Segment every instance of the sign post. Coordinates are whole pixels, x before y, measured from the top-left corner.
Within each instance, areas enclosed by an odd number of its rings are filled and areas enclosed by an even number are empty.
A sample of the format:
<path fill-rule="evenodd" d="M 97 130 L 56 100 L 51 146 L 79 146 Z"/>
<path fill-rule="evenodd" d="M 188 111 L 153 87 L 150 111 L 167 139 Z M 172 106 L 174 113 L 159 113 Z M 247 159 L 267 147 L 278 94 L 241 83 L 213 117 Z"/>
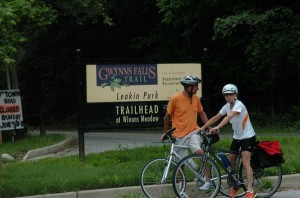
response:
<path fill-rule="evenodd" d="M 82 50 L 78 49 L 76 51 L 76 76 L 78 83 L 77 87 L 78 101 L 78 114 L 79 120 L 78 125 L 78 129 L 79 149 L 79 157 L 82 162 L 84 162 L 85 152 L 85 148 L 84 150 L 85 144 L 84 136 L 85 130 L 85 110 L 84 91 L 83 74 L 84 74 L 82 66 L 81 51 Z"/>

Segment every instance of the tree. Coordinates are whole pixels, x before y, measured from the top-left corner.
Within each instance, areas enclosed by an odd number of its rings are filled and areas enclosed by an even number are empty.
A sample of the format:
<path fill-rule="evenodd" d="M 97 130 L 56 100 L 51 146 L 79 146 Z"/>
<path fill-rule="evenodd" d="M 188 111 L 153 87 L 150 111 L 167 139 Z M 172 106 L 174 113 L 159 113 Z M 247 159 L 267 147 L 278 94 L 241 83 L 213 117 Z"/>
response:
<path fill-rule="evenodd" d="M 9 0 L 0 3 L 0 65 L 0 69 L 4 70 L 9 69 L 11 76 L 15 79 L 12 88 L 18 88 L 16 65 L 19 63 L 19 56 L 21 49 L 26 52 L 23 63 L 19 65 L 18 72 L 21 79 L 26 79 L 25 75 L 32 75 L 26 82 L 22 81 L 21 89 L 24 103 L 24 111 L 27 112 L 27 106 L 30 106 L 30 109 L 37 107 L 39 113 L 35 112 L 40 118 L 41 134 L 45 134 L 45 128 L 43 124 L 46 117 L 54 107 L 55 103 L 54 98 L 56 88 L 52 86 L 56 84 L 55 78 L 59 80 L 70 77 L 69 73 L 73 68 L 65 68 L 68 73 L 64 76 L 54 65 L 60 61 L 54 57 L 61 52 L 66 52 L 66 50 L 59 47 L 55 48 L 56 52 L 51 56 L 48 50 L 53 47 L 50 45 L 56 43 L 48 39 L 52 37 L 60 41 L 62 35 L 67 35 L 68 27 L 71 32 L 79 25 L 86 23 L 96 23 L 99 21 L 111 25 L 112 23 L 111 19 L 108 15 L 108 2 L 104 0 L 89 0 L 59 1 L 37 0 Z M 26 102 L 30 94 L 37 95 L 37 99 Z M 64 29 L 60 27 L 71 21 Z M 38 85 L 40 85 L 39 89 L 34 88 Z M 23 89 L 28 86 L 32 86 L 27 89 Z M 34 68 L 39 69 L 36 72 Z M 57 32 L 53 29 L 60 30 Z M 30 116 L 26 114 L 25 117 Z"/>
<path fill-rule="evenodd" d="M 44 27 L 52 23 L 56 19 L 56 14 L 54 10 L 48 5 L 43 1 L 34 0 L 30 1 L 22 0 L 8 0 L 0 2 L 0 68 L 0 72 L 7 71 L 7 75 L 11 77 L 7 79 L 7 84 L 9 89 L 17 89 L 18 87 L 17 72 L 16 65 L 21 58 L 18 56 L 22 50 L 22 45 L 26 42 L 30 41 L 31 38 L 39 36 L 39 34 L 45 30 Z"/>
<path fill-rule="evenodd" d="M 101 0 L 82 0 L 62 1 L 59 0 L 52 3 L 60 14 L 61 16 L 65 16 L 69 17 L 70 16 L 74 17 L 75 20 L 78 25 L 82 25 L 86 23 L 91 23 L 95 24 L 99 22 L 109 25 L 113 25 L 114 24 L 112 19 L 108 12 L 110 12 L 109 11 L 113 5 L 113 1 Z"/>
<path fill-rule="evenodd" d="M 55 119 L 56 122 L 70 120 L 74 121 L 76 117 L 76 87 L 77 83 L 74 75 L 75 65 L 75 49 L 82 47 L 76 44 L 84 41 L 84 37 L 86 32 L 82 33 L 88 26 L 95 26 L 103 23 L 108 26 L 113 25 L 112 21 L 108 14 L 110 2 L 108 3 L 104 0 L 82 0 L 64 1 L 59 0 L 55 1 L 48 1 L 56 14 L 55 22 L 48 26 L 46 31 L 45 31 L 37 37 L 30 37 L 30 42 L 27 42 L 25 48 L 27 53 L 20 67 L 20 86 L 22 91 L 23 103 L 23 110 L 27 116 L 24 119 L 26 123 L 34 126 L 39 125 L 41 134 L 46 134 L 46 124 Z M 68 115 L 63 113 L 68 110 Z"/>
<path fill-rule="evenodd" d="M 27 52 L 22 69 L 24 74 L 28 74 L 28 78 L 37 80 L 39 92 L 33 92 L 26 75 L 22 75 L 22 86 L 26 86 L 28 102 L 25 104 L 30 104 L 32 98 L 37 97 L 40 105 L 37 109 L 40 113 L 54 116 L 64 115 L 73 110 L 75 105 L 70 102 L 75 97 L 74 90 L 75 82 L 71 75 L 74 68 L 75 50 L 81 47 L 84 57 L 95 58 L 148 58 L 163 60 L 174 58 L 199 59 L 202 55 L 203 48 L 208 48 L 206 69 L 204 75 L 205 80 L 203 84 L 205 95 L 209 97 L 210 103 L 204 104 L 213 109 L 219 106 L 214 104 L 224 102 L 220 95 L 220 90 L 224 84 L 233 81 L 243 90 L 247 91 L 246 101 L 253 105 L 266 106 L 266 113 L 272 108 L 278 110 L 299 102 L 299 39 L 299 4 L 296 0 L 282 1 L 276 1 L 204 0 L 129 0 L 125 1 L 111 0 L 80 0 L 66 1 L 56 0 L 52 1 L 43 0 L 50 3 L 57 16 L 56 23 L 48 27 L 48 32 L 38 37 L 28 37 L 27 46 L 22 45 Z M 294 92 L 283 91 L 286 87 L 290 87 L 298 85 Z M 33 73 L 42 78 L 32 77 Z M 33 115 L 39 115 L 34 110 Z M 241 98 L 245 92 L 241 91 Z M 269 97 L 270 101 L 264 99 Z"/>
<path fill-rule="evenodd" d="M 5 70 L 7 66 L 11 64 L 16 62 L 16 57 L 18 49 L 21 46 L 33 36 L 37 36 L 39 32 L 44 30 L 43 28 L 51 23 L 55 20 L 56 16 L 56 12 L 48 5 L 43 1 L 34 0 L 30 1 L 22 0 L 9 0 L 0 2 L 0 68 L 1 70 Z"/>
<path fill-rule="evenodd" d="M 270 9 L 258 14 L 256 10 L 246 10 L 224 18 L 220 18 L 216 19 L 214 27 L 215 32 L 214 39 L 226 41 L 227 48 L 239 48 L 240 53 L 244 54 L 243 62 L 238 63 L 237 67 L 243 68 L 243 72 L 235 77 L 240 78 L 236 81 L 242 82 L 245 87 L 251 92 L 256 92 L 256 95 L 260 95 L 262 100 L 259 99 L 259 103 L 268 105 L 271 109 L 275 107 L 279 111 L 286 109 L 292 104 L 297 104 L 300 100 L 299 96 L 300 92 L 299 80 L 300 74 L 300 19 L 290 8 L 284 7 Z M 269 98 L 268 103 L 264 102 L 265 97 Z M 292 87 L 292 92 L 286 91 Z M 247 79 L 246 81 L 242 79 Z"/>
<path fill-rule="evenodd" d="M 167 55 L 168 57 L 183 56 L 198 57 L 205 46 L 209 49 L 205 75 L 204 90 L 214 102 L 206 105 L 213 106 L 220 97 L 220 90 L 224 84 L 229 82 L 238 84 L 241 90 L 247 90 L 247 96 L 245 101 L 253 107 L 262 107 L 263 111 L 271 114 L 285 110 L 289 115 L 292 108 L 300 103 L 299 42 L 299 17 L 300 7 L 298 2 L 294 0 L 288 1 L 268 1 L 264 0 L 258 1 L 222 1 L 216 0 L 212 1 L 180 0 L 169 1 L 165 0 L 156 0 L 163 21 L 149 36 L 139 39 L 136 45 L 141 48 L 153 45 L 158 47 L 154 49 L 153 53 L 158 52 L 158 56 Z M 294 91 L 285 91 L 290 88 Z M 244 96 L 242 91 L 240 96 Z"/>

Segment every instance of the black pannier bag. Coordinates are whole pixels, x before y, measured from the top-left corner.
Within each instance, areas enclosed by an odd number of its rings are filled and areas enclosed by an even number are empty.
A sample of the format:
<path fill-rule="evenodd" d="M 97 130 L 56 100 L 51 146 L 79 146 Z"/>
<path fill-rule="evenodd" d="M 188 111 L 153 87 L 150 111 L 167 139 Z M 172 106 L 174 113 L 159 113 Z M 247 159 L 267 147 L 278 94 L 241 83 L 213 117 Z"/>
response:
<path fill-rule="evenodd" d="M 211 135 L 207 135 L 207 138 L 211 139 L 210 140 L 210 145 L 211 145 L 219 141 L 220 139 L 219 135 L 217 134 L 209 134 Z M 208 140 L 204 138 L 203 142 L 206 146 L 208 144 Z"/>
<path fill-rule="evenodd" d="M 257 147 L 255 148 L 251 158 L 251 166 L 255 168 L 265 168 L 278 166 L 285 162 L 282 151 L 280 147 L 280 145 L 278 141 L 263 141 L 257 143 Z"/>

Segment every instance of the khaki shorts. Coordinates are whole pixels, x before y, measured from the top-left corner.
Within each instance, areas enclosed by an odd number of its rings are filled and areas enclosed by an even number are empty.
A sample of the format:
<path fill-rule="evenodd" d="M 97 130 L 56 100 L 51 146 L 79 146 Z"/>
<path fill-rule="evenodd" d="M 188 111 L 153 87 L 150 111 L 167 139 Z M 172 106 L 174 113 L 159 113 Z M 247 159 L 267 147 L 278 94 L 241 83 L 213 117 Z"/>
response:
<path fill-rule="evenodd" d="M 176 138 L 176 140 L 175 144 L 178 145 L 188 146 L 192 153 L 194 153 L 198 150 L 201 150 L 201 145 L 200 147 L 201 142 L 201 138 L 200 137 L 197 133 L 198 133 L 198 130 L 196 130 L 181 138 Z M 174 149 L 180 156 L 182 158 L 188 155 L 189 155 L 189 150 L 185 148 L 174 148 Z"/>

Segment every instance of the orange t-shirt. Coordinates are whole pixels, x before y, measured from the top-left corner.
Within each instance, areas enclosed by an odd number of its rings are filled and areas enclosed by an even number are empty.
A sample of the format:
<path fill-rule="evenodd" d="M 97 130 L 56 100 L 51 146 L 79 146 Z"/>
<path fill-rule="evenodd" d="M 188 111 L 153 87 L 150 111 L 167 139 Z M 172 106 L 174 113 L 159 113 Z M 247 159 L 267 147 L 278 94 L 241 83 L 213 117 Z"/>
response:
<path fill-rule="evenodd" d="M 200 102 L 200 99 L 195 95 L 193 95 L 192 100 L 192 104 L 190 99 L 188 96 L 184 95 L 183 91 L 172 96 L 168 104 L 167 109 L 167 113 L 171 115 L 172 117 L 172 128 L 177 128 L 174 132 L 174 137 L 183 137 L 193 131 L 197 129 L 199 129 L 199 127 L 197 123 L 197 117 L 198 113 L 203 111 L 203 108 Z"/>

